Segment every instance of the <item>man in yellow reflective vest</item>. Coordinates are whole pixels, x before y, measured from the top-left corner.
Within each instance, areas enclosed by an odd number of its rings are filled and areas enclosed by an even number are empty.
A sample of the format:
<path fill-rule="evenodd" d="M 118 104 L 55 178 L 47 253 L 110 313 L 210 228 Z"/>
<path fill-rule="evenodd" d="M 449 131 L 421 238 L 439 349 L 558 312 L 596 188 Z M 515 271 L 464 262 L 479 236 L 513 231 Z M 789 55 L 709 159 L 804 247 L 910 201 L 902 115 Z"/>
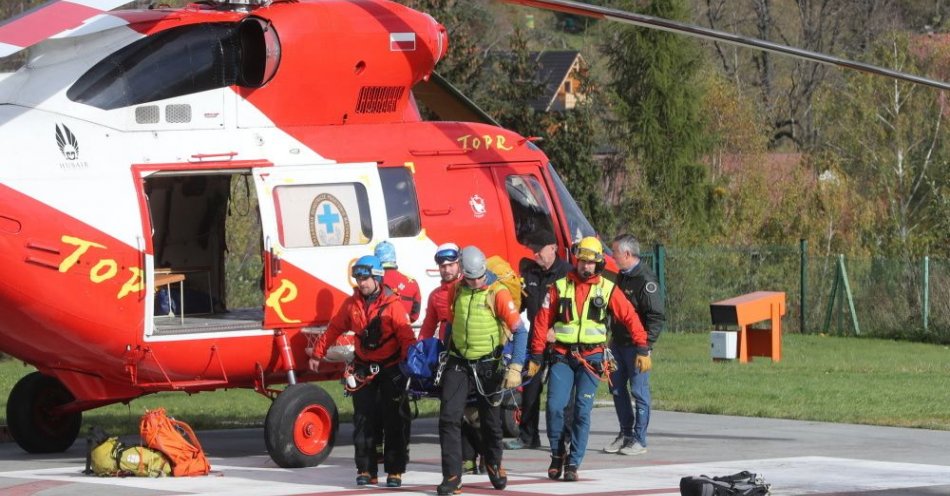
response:
<path fill-rule="evenodd" d="M 604 266 L 604 253 L 602 243 L 595 237 L 584 237 L 575 248 L 576 263 L 574 270 L 551 287 L 534 322 L 534 333 L 529 347 L 531 356 L 529 364 L 528 376 L 533 376 L 540 367 L 540 360 L 547 342 L 553 343 L 549 376 L 546 416 L 549 442 L 552 449 L 552 460 L 547 473 L 552 480 L 562 476 L 565 481 L 578 481 L 577 470 L 583 460 L 588 441 L 591 411 L 598 384 L 604 374 L 604 351 L 607 340 L 608 320 L 609 314 L 630 333 L 631 341 L 644 349 L 647 344 L 647 335 L 634 308 L 621 291 L 616 291 L 613 283 L 600 275 Z M 573 389 L 575 397 L 574 423 L 570 426 L 572 438 L 569 453 L 561 453 L 558 447 L 564 423 L 564 412 Z M 638 357 L 637 363 L 641 370 L 649 370 L 651 364 L 649 356 Z"/>
<path fill-rule="evenodd" d="M 437 488 L 437 495 L 459 494 L 461 486 L 462 459 L 461 426 L 464 410 L 469 397 L 474 395 L 478 411 L 487 472 L 494 489 L 503 490 L 508 482 L 506 472 L 502 465 L 502 430 L 500 413 L 501 391 L 519 386 L 527 341 L 527 332 L 509 291 L 487 268 L 485 255 L 476 247 L 468 246 L 461 250 L 461 262 L 462 282 L 451 287 L 449 291 L 451 330 L 447 340 L 448 356 L 441 375 L 439 434 L 441 448 L 443 480 Z M 512 343 L 511 359 L 507 367 L 502 366 L 503 347 L 509 339 Z"/>

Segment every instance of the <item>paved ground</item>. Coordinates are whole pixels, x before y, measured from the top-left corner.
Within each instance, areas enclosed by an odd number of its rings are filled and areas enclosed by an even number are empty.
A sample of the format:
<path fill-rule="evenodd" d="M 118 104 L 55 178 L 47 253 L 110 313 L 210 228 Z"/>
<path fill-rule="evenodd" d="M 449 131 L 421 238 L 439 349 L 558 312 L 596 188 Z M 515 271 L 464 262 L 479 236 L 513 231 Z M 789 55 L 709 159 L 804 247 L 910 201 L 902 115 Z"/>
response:
<path fill-rule="evenodd" d="M 889 496 L 906 495 L 950 495 L 950 432 L 662 412 L 653 412 L 649 453 L 634 457 L 604 454 L 598 450 L 614 438 L 617 423 L 612 407 L 595 409 L 590 446 L 580 472 L 581 482 L 569 483 L 548 480 L 545 474 L 549 458 L 545 450 L 506 451 L 505 461 L 511 481 L 504 494 L 513 496 L 586 494 L 599 496 L 679 494 L 678 481 L 684 475 L 723 475 L 745 470 L 762 474 L 776 495 L 808 494 Z M 200 438 L 211 458 L 213 473 L 208 477 L 175 479 L 101 478 L 83 476 L 85 442 L 79 442 L 65 454 L 54 456 L 28 456 L 12 443 L 0 444 L 0 495 L 169 495 L 173 494 L 294 495 L 432 494 L 440 479 L 440 457 L 435 419 L 424 419 L 414 422 L 411 466 L 404 478 L 405 486 L 398 491 L 355 487 L 350 425 L 342 425 L 337 446 L 325 464 L 311 469 L 284 470 L 276 467 L 265 452 L 261 429 L 198 432 Z M 465 494 L 498 494 L 483 475 L 464 477 Z"/>

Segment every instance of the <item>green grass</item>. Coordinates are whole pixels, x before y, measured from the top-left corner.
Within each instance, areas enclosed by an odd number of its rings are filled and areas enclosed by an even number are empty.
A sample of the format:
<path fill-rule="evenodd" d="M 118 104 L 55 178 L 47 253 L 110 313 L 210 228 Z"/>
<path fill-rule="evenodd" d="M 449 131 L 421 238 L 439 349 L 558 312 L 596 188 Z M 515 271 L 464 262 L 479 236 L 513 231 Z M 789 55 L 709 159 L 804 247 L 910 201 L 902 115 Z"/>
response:
<path fill-rule="evenodd" d="M 662 335 L 654 355 L 654 371 L 651 378 L 655 409 L 702 413 L 753 416 L 950 430 L 950 346 L 879 340 L 791 334 L 784 336 L 782 362 L 774 363 L 762 357 L 745 364 L 734 362 L 713 362 L 709 356 L 709 334 L 669 334 Z M 139 418 L 146 408 L 163 406 L 173 415 L 200 429 L 261 426 L 270 403 L 268 399 L 248 390 L 224 390 L 191 396 L 181 393 L 161 393 L 134 400 L 128 405 L 113 405 L 84 413 L 83 433 L 94 424 L 116 434 L 137 433 Z M 7 394 L 17 380 L 33 370 L 16 361 L 0 361 L 0 423 L 4 423 Z M 333 381 L 321 384 L 337 402 L 343 422 L 351 418 L 351 400 L 343 397 L 341 386 Z M 418 403 L 420 415 L 432 415 L 439 409 L 437 400 L 423 400 Z M 603 400 L 609 398 L 605 384 L 598 393 Z"/>
<path fill-rule="evenodd" d="M 660 339 L 654 359 L 655 371 L 651 378 L 655 409 L 703 413 L 767 417 L 950 430 L 950 346 L 880 340 L 791 334 L 783 336 L 783 359 L 776 364 L 765 358 L 756 358 L 746 365 L 735 362 L 714 362 L 710 359 L 708 334 L 665 334 Z"/>

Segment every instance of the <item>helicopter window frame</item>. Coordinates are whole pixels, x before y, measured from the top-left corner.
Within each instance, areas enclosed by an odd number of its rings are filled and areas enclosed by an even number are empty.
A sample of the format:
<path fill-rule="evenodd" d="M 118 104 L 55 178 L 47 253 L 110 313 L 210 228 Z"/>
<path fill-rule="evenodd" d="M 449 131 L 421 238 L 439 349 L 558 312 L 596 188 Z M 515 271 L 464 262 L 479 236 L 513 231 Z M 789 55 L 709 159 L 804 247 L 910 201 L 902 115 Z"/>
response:
<path fill-rule="evenodd" d="M 597 232 L 589 222 L 581 209 L 572 196 L 562 180 L 555 170 L 553 164 L 549 163 L 547 169 L 553 180 L 555 191 L 560 201 L 568 226 L 571 242 L 576 242 L 587 236 L 597 236 Z"/>
<path fill-rule="evenodd" d="M 379 167 L 378 169 L 383 191 L 384 200 L 387 213 L 388 228 L 390 238 L 407 237 L 415 237 L 422 231 L 422 225 L 419 210 L 418 199 L 411 170 L 405 167 Z"/>
<path fill-rule="evenodd" d="M 318 248 L 368 245 L 373 238 L 372 214 L 366 185 L 361 182 L 340 182 L 334 183 L 293 184 L 277 186 L 273 190 L 272 195 L 280 245 L 287 249 L 304 248 Z M 342 224 L 342 239 L 329 239 L 329 233 L 320 232 L 320 215 L 329 215 Z M 359 223 L 354 230 L 353 225 L 357 219 Z M 320 243 L 327 240 L 334 241 L 330 243 Z M 324 240 L 320 239 L 320 234 L 324 234 Z"/>
<path fill-rule="evenodd" d="M 537 239 L 540 233 L 548 233 L 550 238 L 554 238 L 556 234 L 553 212 L 553 208 L 542 184 L 534 175 L 528 174 L 523 175 L 513 174 L 505 177 L 505 188 L 509 199 L 512 216 L 514 222 L 516 239 L 521 244 L 527 247 Z"/>

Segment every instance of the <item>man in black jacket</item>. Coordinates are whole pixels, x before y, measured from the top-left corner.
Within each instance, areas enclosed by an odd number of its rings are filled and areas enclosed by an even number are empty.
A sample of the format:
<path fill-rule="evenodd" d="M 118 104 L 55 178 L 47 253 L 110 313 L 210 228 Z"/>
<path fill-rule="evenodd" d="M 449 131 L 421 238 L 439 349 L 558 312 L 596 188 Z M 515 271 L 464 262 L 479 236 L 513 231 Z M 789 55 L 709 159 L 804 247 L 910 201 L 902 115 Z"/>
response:
<path fill-rule="evenodd" d="M 566 276 L 573 268 L 569 263 L 557 256 L 557 242 L 553 232 L 538 231 L 532 234 L 527 243 L 533 254 L 533 259 L 523 258 L 518 265 L 524 284 L 524 295 L 522 301 L 522 310 L 527 312 L 527 317 L 532 326 L 529 332 L 529 343 L 533 334 L 533 323 L 551 284 Z M 520 431 L 518 438 L 505 442 L 505 449 L 540 448 L 539 419 L 543 369 L 535 379 L 527 383 L 522 389 Z"/>
<path fill-rule="evenodd" d="M 644 350 L 638 349 L 630 340 L 629 334 L 620 324 L 614 323 L 611 329 L 610 348 L 619 366 L 611 375 L 611 391 L 620 426 L 620 432 L 614 441 L 604 448 L 604 452 L 628 455 L 646 454 L 648 426 L 651 406 L 649 383 L 649 372 L 640 372 L 637 356 L 649 356 L 653 346 L 662 330 L 665 322 L 664 305 L 657 278 L 650 268 L 641 263 L 639 241 L 631 234 L 620 234 L 612 242 L 613 256 L 620 270 L 615 282 L 635 308 L 648 335 L 648 348 Z M 636 406 L 636 412 L 631 405 L 631 392 Z"/>

